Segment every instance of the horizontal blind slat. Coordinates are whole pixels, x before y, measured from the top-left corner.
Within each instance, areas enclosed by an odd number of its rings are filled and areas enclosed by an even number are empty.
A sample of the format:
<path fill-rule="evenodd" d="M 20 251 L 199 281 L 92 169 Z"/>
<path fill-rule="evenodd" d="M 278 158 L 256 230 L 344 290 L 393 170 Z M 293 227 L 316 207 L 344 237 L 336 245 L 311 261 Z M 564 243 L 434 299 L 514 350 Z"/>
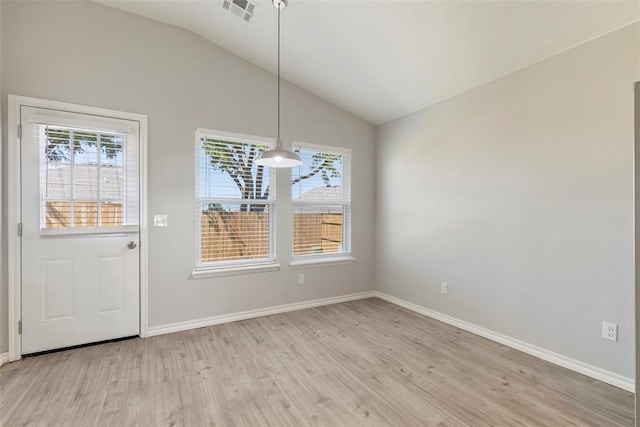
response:
<path fill-rule="evenodd" d="M 294 145 L 294 150 L 300 155 L 303 165 L 292 170 L 293 231 L 293 257 L 302 256 L 347 253 L 350 249 L 350 150 L 329 147 Z"/>
<path fill-rule="evenodd" d="M 139 201 L 138 192 L 139 182 L 137 158 L 137 140 L 120 133 L 91 130 L 89 126 L 82 126 L 82 130 L 57 124 L 40 123 L 35 126 L 41 157 L 40 190 L 41 207 L 40 212 L 41 230 L 54 229 L 85 229 L 108 228 L 112 230 L 116 227 L 137 226 L 139 222 Z M 126 150 L 132 154 L 127 157 Z M 76 120 L 74 124 L 81 123 Z"/>
<path fill-rule="evenodd" d="M 196 133 L 197 151 L 197 208 L 199 265 L 225 265 L 230 262 L 242 261 L 255 262 L 273 259 L 273 235 L 275 211 L 275 189 L 268 168 L 256 165 L 255 161 L 262 152 L 271 148 L 271 144 L 250 142 Z"/>

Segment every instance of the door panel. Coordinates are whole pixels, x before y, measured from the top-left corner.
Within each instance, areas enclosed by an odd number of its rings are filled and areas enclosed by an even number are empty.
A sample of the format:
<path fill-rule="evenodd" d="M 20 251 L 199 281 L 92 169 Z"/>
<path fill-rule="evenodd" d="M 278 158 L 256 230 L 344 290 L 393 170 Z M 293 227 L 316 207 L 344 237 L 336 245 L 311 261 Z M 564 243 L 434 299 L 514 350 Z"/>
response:
<path fill-rule="evenodd" d="M 139 262 L 138 197 L 136 180 L 139 168 L 137 161 L 139 127 L 137 122 L 87 116 L 87 125 L 83 126 L 83 115 L 56 111 L 54 118 L 41 109 L 22 107 L 21 118 L 23 133 L 21 150 L 22 222 L 22 353 L 26 354 L 139 334 Z M 55 122 L 68 117 L 73 120 L 61 124 Z"/>
<path fill-rule="evenodd" d="M 97 303 L 98 313 L 102 314 L 112 312 L 124 310 L 124 293 L 125 273 L 124 266 L 125 260 L 123 255 L 117 256 L 101 256 L 97 258 L 98 264 L 98 298 Z"/>
<path fill-rule="evenodd" d="M 40 280 L 41 286 L 41 320 L 43 323 L 55 320 L 66 320 L 74 318 L 74 301 L 73 258 L 50 259 L 44 258 L 41 261 L 41 276 Z"/>

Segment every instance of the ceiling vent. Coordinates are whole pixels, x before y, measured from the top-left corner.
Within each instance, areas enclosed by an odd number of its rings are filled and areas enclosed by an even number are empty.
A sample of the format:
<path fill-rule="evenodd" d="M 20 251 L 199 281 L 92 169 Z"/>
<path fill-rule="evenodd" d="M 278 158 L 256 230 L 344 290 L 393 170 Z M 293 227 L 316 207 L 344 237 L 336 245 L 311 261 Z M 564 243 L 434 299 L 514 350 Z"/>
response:
<path fill-rule="evenodd" d="M 230 12 L 234 15 L 242 19 L 246 22 L 250 21 L 254 14 L 255 9 L 258 4 L 256 1 L 248 0 L 223 0 L 222 8 Z"/>

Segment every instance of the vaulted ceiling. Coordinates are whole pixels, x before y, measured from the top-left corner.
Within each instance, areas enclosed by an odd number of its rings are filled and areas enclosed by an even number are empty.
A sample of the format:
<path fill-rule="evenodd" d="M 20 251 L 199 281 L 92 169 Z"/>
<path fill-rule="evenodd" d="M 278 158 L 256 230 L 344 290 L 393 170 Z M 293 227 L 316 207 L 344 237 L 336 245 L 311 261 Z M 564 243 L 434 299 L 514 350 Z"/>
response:
<path fill-rule="evenodd" d="M 380 124 L 452 96 L 634 22 L 640 20 L 640 1 L 436 1 L 290 0 L 289 7 L 282 12 L 282 76 L 291 82 L 373 124 Z M 190 1 L 178 0 L 152 1 L 100 0 L 104 4 L 187 29 L 271 72 L 276 70 L 276 44 L 277 12 L 269 0 L 260 0 L 253 18 L 247 23 L 222 8 L 222 0 Z"/>

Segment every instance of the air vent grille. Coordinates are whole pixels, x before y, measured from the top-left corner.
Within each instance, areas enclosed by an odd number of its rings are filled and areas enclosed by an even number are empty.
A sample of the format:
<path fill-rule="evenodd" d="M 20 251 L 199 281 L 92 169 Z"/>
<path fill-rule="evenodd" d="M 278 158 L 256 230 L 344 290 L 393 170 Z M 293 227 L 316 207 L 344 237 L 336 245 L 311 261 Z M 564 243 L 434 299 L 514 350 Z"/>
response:
<path fill-rule="evenodd" d="M 258 7 L 258 2 L 254 0 L 223 0 L 222 7 L 230 12 L 234 15 L 242 19 L 246 22 L 249 22 L 254 15 L 255 9 L 257 5 Z"/>

